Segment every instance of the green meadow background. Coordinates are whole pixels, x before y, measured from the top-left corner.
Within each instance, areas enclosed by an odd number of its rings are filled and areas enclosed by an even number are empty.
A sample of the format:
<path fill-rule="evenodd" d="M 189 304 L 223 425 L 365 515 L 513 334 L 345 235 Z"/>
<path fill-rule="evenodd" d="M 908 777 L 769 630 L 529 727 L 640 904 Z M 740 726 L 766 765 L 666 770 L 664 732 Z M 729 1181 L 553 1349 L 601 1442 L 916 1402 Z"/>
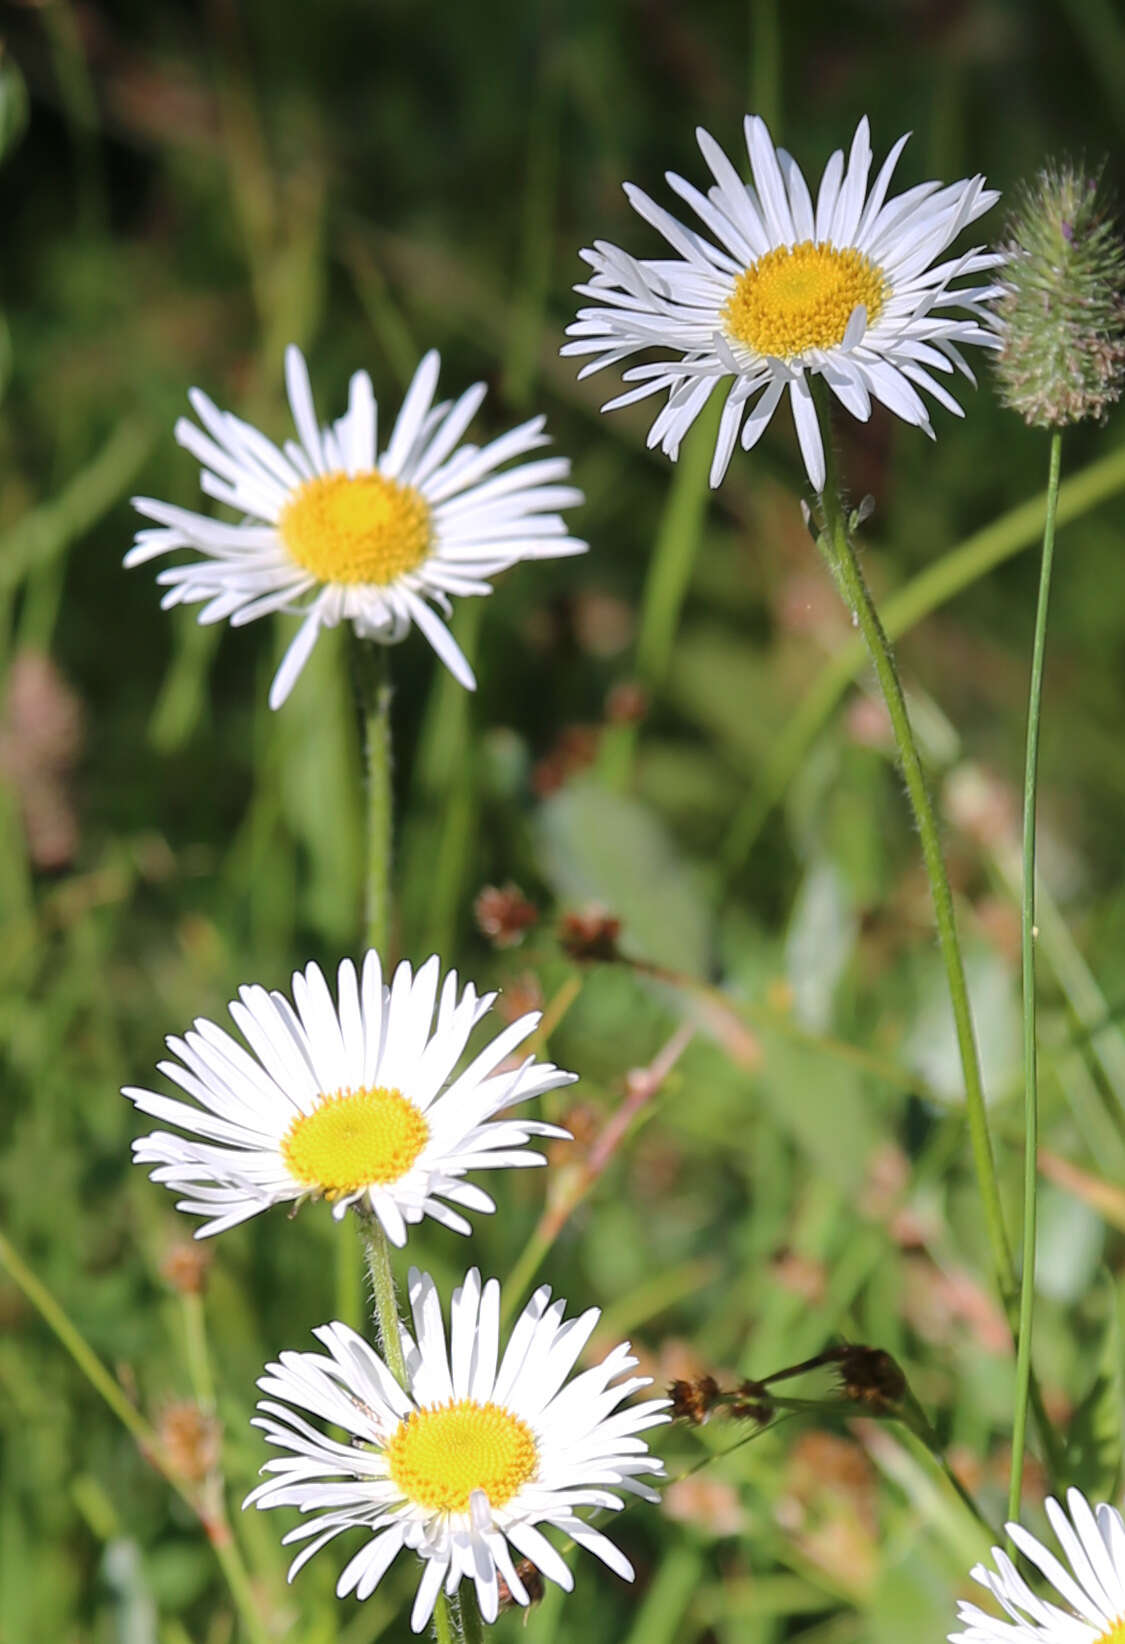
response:
<path fill-rule="evenodd" d="M 582 384 L 558 352 L 584 245 L 600 236 L 651 255 L 658 244 L 619 191 L 628 178 L 667 202 L 666 167 L 701 181 L 700 122 L 737 156 L 749 107 L 813 176 L 868 112 L 877 156 L 912 128 L 899 185 L 978 172 L 1008 192 L 1052 154 L 1117 159 L 1125 132 L 1125 21 L 1111 0 L 761 0 L 687 7 L 663 0 L 425 6 L 390 0 L 26 1 L 0 10 L 0 914 L 0 1227 L 132 1403 L 168 1435 L 200 1385 L 203 1333 L 223 1420 L 223 1483 L 267 1637 L 340 1644 L 404 1638 L 416 1573 L 403 1558 L 366 1605 L 331 1594 L 347 1551 L 333 1545 L 287 1589 L 280 1535 L 296 1515 L 237 1513 L 267 1451 L 247 1422 L 262 1364 L 354 1300 L 335 1291 L 337 1229 L 323 1206 L 265 1216 L 215 1242 L 201 1307 L 184 1301 L 164 1275 L 192 1225 L 128 1158 L 140 1121 L 117 1089 L 153 1081 L 163 1041 L 252 981 L 284 988 L 295 965 L 360 952 L 363 854 L 359 750 L 342 636 L 325 636 L 283 713 L 269 713 L 265 691 L 293 619 L 228 632 L 160 612 L 152 571 L 122 572 L 137 491 L 197 506 L 196 468 L 170 434 L 192 383 L 281 437 L 283 345 L 306 348 L 323 417 L 337 415 L 350 371 L 364 364 L 392 409 L 424 348 L 440 348 L 447 391 L 487 378 L 484 434 L 541 411 L 585 492 L 585 558 L 517 569 L 455 619 L 481 683 L 472 698 L 451 683 L 417 633 L 395 651 L 396 953 L 418 963 L 433 951 L 519 1008 L 547 1004 L 550 1055 L 582 1078 L 552 1102 L 577 1135 L 546 1172 L 508 1173 L 469 1242 L 426 1223 L 408 1252 L 449 1286 L 470 1262 L 527 1280 L 533 1261 L 575 1308 L 604 1307 L 597 1348 L 629 1335 L 651 1375 L 761 1376 L 846 1337 L 892 1351 L 988 1518 L 1004 1515 L 1012 1362 L 969 1162 L 956 1057 L 916 838 L 857 645 L 800 519 L 804 481 L 787 412 L 709 497 L 704 432 L 675 469 L 643 448 L 650 405 L 601 418 L 613 375 Z M 1042 748 L 1043 1188 L 1036 1366 L 1067 1451 L 1063 1476 L 1114 1500 L 1121 1460 L 1120 1314 L 1125 1221 L 1125 741 L 1125 468 L 1119 417 L 1069 436 Z M 881 413 L 838 431 L 852 494 L 878 500 L 863 537 L 866 568 L 891 622 L 944 823 L 1011 1231 L 1019 1209 L 1020 1119 L 1015 825 L 1045 442 L 998 405 L 985 368 L 963 423 L 936 409 L 937 444 Z M 634 1588 L 577 1556 L 575 1595 L 500 1620 L 500 1638 L 627 1644 L 891 1644 L 944 1638 L 982 1539 L 946 1483 L 891 1424 L 789 1422 L 741 1447 L 731 1423 L 657 1436 L 675 1483 L 662 1508 L 634 1507 L 611 1528 L 638 1568 Z M 5 1644 L 225 1644 L 241 1634 L 209 1541 L 0 1264 L 0 1639 Z M 619 917 L 626 964 L 576 963 L 558 942 L 558 919 L 594 902 Z M 511 879 L 541 915 L 520 946 L 494 949 L 472 915 L 479 890 Z M 633 1116 L 604 1170 L 581 1168 L 630 1094 Z M 671 1047 L 682 1054 L 646 1101 L 629 1075 Z M 1030 1467 L 1026 1514 L 1037 1525 L 1043 1470 Z M 558 1237 L 533 1242 L 548 1200 Z"/>

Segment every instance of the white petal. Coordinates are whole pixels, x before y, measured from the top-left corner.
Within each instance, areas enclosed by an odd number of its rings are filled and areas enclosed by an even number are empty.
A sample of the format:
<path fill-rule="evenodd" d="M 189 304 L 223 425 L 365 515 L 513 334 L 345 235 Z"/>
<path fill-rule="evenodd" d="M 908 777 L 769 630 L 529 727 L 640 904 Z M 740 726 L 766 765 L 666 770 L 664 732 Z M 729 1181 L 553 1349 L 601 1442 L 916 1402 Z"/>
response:
<path fill-rule="evenodd" d="M 314 646 L 320 630 L 321 622 L 319 611 L 315 607 L 305 619 L 287 650 L 278 669 L 271 686 L 269 696 L 269 706 L 275 710 L 281 707 L 290 693 Z"/>
<path fill-rule="evenodd" d="M 440 356 L 432 349 L 423 358 L 416 370 L 393 430 L 389 446 L 379 464 L 380 471 L 390 478 L 397 478 L 402 475 L 432 402 L 440 369 Z"/>
<path fill-rule="evenodd" d="M 810 483 L 818 494 L 823 490 L 825 479 L 825 458 L 815 405 L 805 375 L 799 375 L 790 384 L 790 400 L 800 448 Z"/>
<path fill-rule="evenodd" d="M 296 428 L 303 448 L 314 472 L 325 472 L 325 461 L 306 362 L 300 349 L 292 344 L 287 347 L 285 355 L 285 374 L 288 397 Z"/>

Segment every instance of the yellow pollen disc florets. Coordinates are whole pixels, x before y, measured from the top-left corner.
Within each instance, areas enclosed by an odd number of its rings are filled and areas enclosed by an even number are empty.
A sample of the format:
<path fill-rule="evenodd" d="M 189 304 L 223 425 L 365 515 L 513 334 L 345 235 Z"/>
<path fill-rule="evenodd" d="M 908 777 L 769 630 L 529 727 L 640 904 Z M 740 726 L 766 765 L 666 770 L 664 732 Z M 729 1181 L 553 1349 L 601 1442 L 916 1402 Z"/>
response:
<path fill-rule="evenodd" d="M 1107 1631 L 1096 1640 L 1096 1644 L 1125 1644 L 1125 1617 L 1118 1617 Z"/>
<path fill-rule="evenodd" d="M 467 1513 L 472 1491 L 483 1490 L 492 1509 L 504 1506 L 538 1470 L 538 1449 L 533 1435 L 526 1423 L 501 1405 L 465 1399 L 415 1411 L 400 1424 L 385 1449 L 390 1478 L 407 1499 L 435 1511 Z"/>
<path fill-rule="evenodd" d="M 290 1171 L 304 1186 L 334 1200 L 367 1186 L 395 1182 L 410 1168 L 427 1142 L 430 1130 L 421 1111 L 397 1090 L 376 1087 L 342 1091 L 323 1097 L 312 1112 L 295 1118 L 281 1142 L 281 1152 Z"/>
<path fill-rule="evenodd" d="M 728 337 L 762 355 L 788 359 L 814 348 L 827 349 L 841 344 L 852 312 L 861 305 L 866 309 L 868 326 L 875 322 L 887 298 L 887 282 L 881 269 L 855 248 L 838 250 L 829 245 L 806 241 L 794 246 L 782 246 L 769 251 L 739 275 L 721 314 Z"/>
<path fill-rule="evenodd" d="M 293 561 L 325 583 L 386 585 L 415 568 L 428 556 L 432 536 L 429 506 L 418 490 L 372 471 L 353 476 L 339 472 L 316 477 L 302 484 L 283 508 L 277 526 L 284 547 Z"/>

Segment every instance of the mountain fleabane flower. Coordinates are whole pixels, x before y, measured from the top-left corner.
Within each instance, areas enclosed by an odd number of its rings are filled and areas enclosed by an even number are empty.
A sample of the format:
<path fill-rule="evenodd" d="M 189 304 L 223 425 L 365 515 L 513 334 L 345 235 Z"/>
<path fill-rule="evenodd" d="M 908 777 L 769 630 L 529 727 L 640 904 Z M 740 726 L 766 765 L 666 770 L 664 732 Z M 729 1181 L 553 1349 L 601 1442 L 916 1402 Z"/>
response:
<path fill-rule="evenodd" d="M 978 1564 L 970 1574 L 995 1597 L 1011 1620 L 999 1619 L 967 1601 L 959 1602 L 958 1618 L 966 1630 L 948 1635 L 952 1644 L 1122 1644 L 1125 1639 L 1125 1525 L 1119 1512 L 1105 1503 L 1092 1508 L 1081 1491 L 1071 1488 L 1067 1494 L 1067 1510 L 1054 1498 L 1046 1501 L 1046 1514 L 1070 1569 L 1021 1525 L 1010 1522 L 1005 1528 L 1018 1550 L 1036 1567 L 1055 1592 L 1050 1600 L 1033 1592 L 1002 1548 L 992 1548 L 995 1571 Z"/>
<path fill-rule="evenodd" d="M 744 127 L 754 185 L 745 184 L 718 143 L 701 128 L 696 137 L 715 181 L 705 194 L 673 172 L 666 181 L 697 215 L 706 233 L 685 225 L 631 184 L 624 185 L 631 205 L 669 242 L 675 258 L 639 260 L 606 241 L 581 252 L 594 277 L 575 289 L 598 305 L 581 309 L 562 353 L 593 356 L 583 376 L 647 350 L 661 356 L 624 371 L 624 381 L 639 384 L 605 404 L 605 411 L 657 394 L 668 394 L 647 438 L 675 460 L 682 440 L 718 385 L 729 383 L 711 470 L 711 485 L 720 484 L 738 439 L 747 450 L 760 438 L 787 390 L 808 478 L 818 493 L 825 483 L 824 452 L 808 377 L 820 373 L 845 410 L 866 421 L 873 399 L 933 435 L 921 389 L 959 416 L 961 408 L 933 374 L 958 370 L 975 380 L 961 350 L 966 343 L 995 349 L 999 340 L 988 327 L 988 302 L 1003 289 L 993 284 L 954 286 L 953 281 L 994 269 L 1003 259 L 976 248 L 935 265 L 935 259 L 998 198 L 979 175 L 944 187 L 934 180 L 888 198 L 890 180 L 907 138 L 897 141 L 869 189 L 872 151 L 867 118 L 857 126 L 847 163 L 839 150 L 829 159 L 814 203 L 800 168 L 788 153 L 774 147 L 764 120 L 748 115 Z"/>
<path fill-rule="evenodd" d="M 477 383 L 453 402 L 434 403 L 440 361 L 432 350 L 420 361 L 386 446 L 378 452 L 378 411 L 369 374 L 360 370 L 351 379 L 347 412 L 329 427 L 318 424 L 304 355 L 291 345 L 284 356 L 288 396 L 297 435 L 280 448 L 250 424 L 219 408 L 197 388 L 188 397 L 202 428 L 181 417 L 175 437 L 202 465 L 200 489 L 242 515 L 240 523 L 228 523 L 151 498 L 134 498 L 134 507 L 155 524 L 140 531 L 124 563 L 129 568 L 178 549 L 192 549 L 202 557 L 160 571 L 164 607 L 202 603 L 201 624 L 228 619 L 236 627 L 278 610 L 304 617 L 271 685 L 270 704 L 276 709 L 287 698 L 322 628 L 349 621 L 361 639 L 398 643 L 415 624 L 457 680 L 471 690 L 475 683 L 470 666 L 438 613 L 451 615 L 450 596 L 488 595 L 491 577 L 520 561 L 583 553 L 587 544 L 570 536 L 558 509 L 582 503 L 582 493 L 566 483 L 570 463 L 556 456 L 495 470 L 549 443 L 539 416 L 480 447 L 460 443 L 487 390 Z"/>
<path fill-rule="evenodd" d="M 415 1633 L 426 1627 L 441 1589 L 452 1595 L 464 1577 L 473 1580 L 483 1618 L 496 1619 L 501 1577 L 515 1601 L 526 1606 L 530 1596 L 514 1565 L 511 1548 L 567 1591 L 574 1585 L 569 1567 L 538 1526 L 550 1526 L 596 1555 L 625 1580 L 634 1574 L 625 1556 L 575 1509 L 621 1509 L 623 1492 L 654 1501 L 656 1493 L 638 1476 L 664 1471 L 638 1433 L 668 1419 L 665 1398 L 617 1408 L 649 1378 L 619 1379 L 637 1363 L 625 1342 L 584 1373 L 567 1380 L 600 1315 L 596 1307 L 564 1324 L 565 1301 L 550 1302 L 550 1286 L 537 1289 L 513 1328 L 501 1358 L 499 1344 L 500 1286 L 473 1269 L 453 1295 L 448 1350 L 439 1296 L 430 1277 L 412 1269 L 408 1282 L 414 1334 L 401 1329 L 408 1378 L 401 1388 L 374 1349 L 346 1325 L 332 1322 L 314 1332 L 329 1353 L 287 1352 L 266 1368 L 256 1424 L 285 1455 L 264 1465 L 270 1477 L 249 1495 L 244 1506 L 300 1508 L 310 1518 L 286 1534 L 283 1543 L 307 1542 L 290 1567 L 290 1577 L 327 1542 L 347 1530 L 364 1529 L 368 1537 L 340 1574 L 336 1594 L 368 1599 L 401 1549 L 415 1551 L 424 1562 L 410 1621 Z M 350 1444 L 329 1438 L 295 1411 L 310 1413 L 350 1434 Z"/>
<path fill-rule="evenodd" d="M 368 951 L 359 977 L 350 959 L 339 965 L 337 1003 L 315 963 L 292 977 L 292 1000 L 259 986 L 243 987 L 228 1009 L 248 1048 L 206 1018 L 167 1044 L 178 1060 L 161 1062 L 158 1069 L 192 1098 L 189 1103 L 138 1087 L 122 1092 L 143 1111 L 188 1133 L 155 1132 L 133 1143 L 135 1162 L 153 1165 L 152 1178 L 185 1195 L 177 1208 L 211 1218 L 196 1236 L 218 1233 L 278 1203 L 327 1198 L 337 1219 L 351 1206 L 376 1216 L 393 1244 L 405 1244 L 408 1225 L 428 1216 L 464 1234 L 471 1226 L 453 1206 L 486 1213 L 496 1208 L 488 1194 L 462 1179 L 469 1170 L 540 1165 L 544 1157 L 523 1147 L 531 1136 L 568 1137 L 565 1129 L 525 1118 L 494 1116 L 576 1078 L 531 1056 L 502 1068 L 539 1022 L 539 1013 L 524 1014 L 494 1037 L 458 1076 L 452 1077 L 473 1030 L 490 1009 L 496 994 L 479 995 L 450 971 L 439 989 L 440 965 L 435 955 L 416 971 L 400 962 L 389 985 L 383 982 L 378 954 Z"/>

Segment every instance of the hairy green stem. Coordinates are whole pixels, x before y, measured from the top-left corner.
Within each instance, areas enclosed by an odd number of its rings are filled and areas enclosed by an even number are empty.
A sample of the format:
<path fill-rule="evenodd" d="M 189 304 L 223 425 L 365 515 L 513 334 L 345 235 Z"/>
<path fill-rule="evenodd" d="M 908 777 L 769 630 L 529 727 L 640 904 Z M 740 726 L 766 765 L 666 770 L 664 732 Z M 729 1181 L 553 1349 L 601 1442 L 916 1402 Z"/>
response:
<path fill-rule="evenodd" d="M 368 1273 L 370 1282 L 380 1349 L 385 1362 L 401 1386 L 407 1386 L 407 1372 L 400 1332 L 399 1315 L 388 1240 L 381 1224 L 372 1212 L 360 1217 Z"/>
<path fill-rule="evenodd" d="M 457 1636 L 453 1625 L 450 1606 L 443 1592 L 438 1596 L 433 1615 L 433 1621 L 436 1644 L 456 1644 Z"/>
<path fill-rule="evenodd" d="M 466 1644 L 483 1644 L 484 1626 L 480 1612 L 475 1588 L 471 1580 L 467 1578 L 462 1581 L 459 1591 L 459 1604 L 463 1638 Z"/>
<path fill-rule="evenodd" d="M 826 457 L 826 481 L 821 501 L 825 526 L 819 542 L 842 594 L 853 613 L 865 639 L 890 718 L 902 773 L 918 830 L 934 908 L 940 953 L 946 973 L 965 1087 L 966 1109 L 972 1152 L 993 1261 L 1002 1296 L 1007 1304 L 1015 1289 L 1012 1256 L 1004 1224 L 995 1166 L 987 1124 L 983 1087 L 964 966 L 956 926 L 952 895 L 940 843 L 938 827 L 893 655 L 852 546 L 839 492 L 828 407 L 828 390 L 819 377 L 811 377 Z"/>
<path fill-rule="evenodd" d="M 1031 1350 L 1034 1304 L 1037 1212 L 1038 1109 L 1035 946 L 1037 936 L 1035 899 L 1036 827 L 1039 740 L 1046 634 L 1061 461 L 1061 434 L 1056 430 L 1051 438 L 1046 513 L 1029 688 L 1024 789 L 1021 905 L 1021 941 L 1025 1104 L 1022 1263 L 1008 1510 L 1010 1520 L 1019 1518 L 1031 1372 Z"/>
<path fill-rule="evenodd" d="M 365 773 L 365 894 L 362 949 L 374 948 L 387 972 L 391 914 L 391 868 L 393 829 L 392 758 L 390 710 L 392 695 L 386 647 L 351 635 L 353 672 L 362 738 Z M 337 1240 L 335 1251 L 336 1317 L 357 1327 L 363 1316 L 360 1279 L 361 1257 L 357 1242 L 345 1235 Z"/>

